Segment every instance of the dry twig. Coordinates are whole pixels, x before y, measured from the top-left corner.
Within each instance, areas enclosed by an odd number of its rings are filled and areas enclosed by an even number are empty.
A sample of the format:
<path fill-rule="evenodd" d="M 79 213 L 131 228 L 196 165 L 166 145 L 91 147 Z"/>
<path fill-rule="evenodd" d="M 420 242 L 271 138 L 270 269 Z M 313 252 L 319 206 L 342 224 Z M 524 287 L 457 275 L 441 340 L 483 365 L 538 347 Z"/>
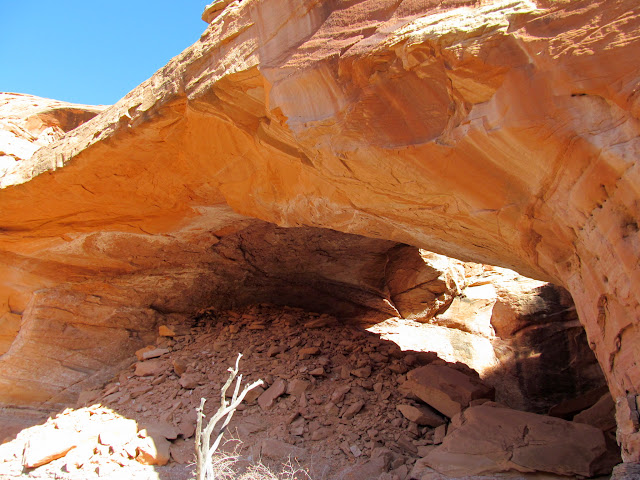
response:
<path fill-rule="evenodd" d="M 202 426 L 204 415 L 203 411 L 206 399 L 202 397 L 200 406 L 197 410 L 197 423 L 195 444 L 196 452 L 196 480 L 214 480 L 215 476 L 212 461 L 212 456 L 216 451 L 222 439 L 224 433 L 235 411 L 249 391 L 263 384 L 263 380 L 258 380 L 250 385 L 246 385 L 240 393 L 240 387 L 242 379 L 242 375 L 238 376 L 239 362 L 243 354 L 239 354 L 235 364 L 235 368 L 229 368 L 230 376 L 224 385 L 221 390 L 221 404 L 217 412 L 212 416 L 207 425 L 203 430 Z M 226 392 L 236 378 L 237 377 L 233 395 L 230 402 L 226 398 Z M 222 425 L 217 431 L 212 445 L 211 443 L 211 437 L 217 424 L 222 420 Z"/>

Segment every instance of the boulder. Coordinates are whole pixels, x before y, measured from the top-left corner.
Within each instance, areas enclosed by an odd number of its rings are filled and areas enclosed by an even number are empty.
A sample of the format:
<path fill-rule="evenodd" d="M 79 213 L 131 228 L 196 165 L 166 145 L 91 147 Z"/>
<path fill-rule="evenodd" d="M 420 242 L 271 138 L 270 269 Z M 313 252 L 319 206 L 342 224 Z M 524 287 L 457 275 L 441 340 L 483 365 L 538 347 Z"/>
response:
<path fill-rule="evenodd" d="M 416 406 L 404 404 L 402 405 L 398 405 L 397 408 L 403 415 L 407 419 L 420 425 L 425 425 L 433 427 L 437 427 L 445 423 L 445 419 L 432 409 L 426 406 Z"/>
<path fill-rule="evenodd" d="M 48 463 L 59 458 L 63 457 L 71 450 L 82 442 L 82 437 L 75 431 L 44 429 L 37 435 L 31 436 L 25 446 L 23 453 L 22 464 L 25 468 L 35 468 Z"/>
<path fill-rule="evenodd" d="M 584 410 L 573 417 L 574 422 L 587 424 L 608 432 L 616 427 L 615 412 L 615 404 L 609 392 L 607 392 L 593 405 L 589 408 Z"/>
<path fill-rule="evenodd" d="M 138 430 L 137 424 L 135 420 L 120 418 L 116 418 L 105 422 L 101 425 L 98 439 L 99 443 L 106 446 L 121 447 L 136 438 Z"/>
<path fill-rule="evenodd" d="M 163 360 L 157 359 L 153 359 L 135 363 L 135 376 L 153 376 L 158 375 L 163 372 L 167 369 L 167 365 Z"/>
<path fill-rule="evenodd" d="M 263 410 L 266 410 L 272 407 L 276 399 L 282 395 L 286 392 L 286 383 L 283 379 L 277 378 L 271 386 L 262 393 L 258 399 L 258 403 Z"/>
<path fill-rule="evenodd" d="M 409 478 L 413 480 L 569 480 L 569 478 L 563 475 L 558 475 L 546 473 L 524 473 L 511 471 L 509 472 L 493 473 L 489 475 L 472 475 L 454 476 L 444 475 L 434 470 L 427 465 L 427 460 L 423 458 L 417 460 L 412 469 Z"/>
<path fill-rule="evenodd" d="M 493 399 L 494 392 L 492 388 L 487 386 L 477 378 L 465 374 L 448 366 L 430 364 L 410 371 L 407 375 L 413 394 L 432 407 L 447 417 L 452 417 L 467 407 L 472 400 L 483 398 Z"/>
<path fill-rule="evenodd" d="M 473 406 L 453 418 L 448 433 L 440 446 L 432 450 L 424 459 L 424 464 L 440 473 L 448 476 L 485 475 L 508 471 L 529 472 L 541 471 L 561 475 L 580 475 L 588 477 L 609 473 L 615 464 L 603 464 L 601 460 L 607 456 L 608 450 L 603 432 L 597 428 L 556 418 L 503 408 L 490 402 L 479 406 Z"/>
<path fill-rule="evenodd" d="M 170 458 L 170 442 L 160 435 L 156 435 L 139 439 L 137 446 L 137 453 L 136 460 L 140 463 L 146 465 L 155 465 L 162 466 L 167 464 Z"/>

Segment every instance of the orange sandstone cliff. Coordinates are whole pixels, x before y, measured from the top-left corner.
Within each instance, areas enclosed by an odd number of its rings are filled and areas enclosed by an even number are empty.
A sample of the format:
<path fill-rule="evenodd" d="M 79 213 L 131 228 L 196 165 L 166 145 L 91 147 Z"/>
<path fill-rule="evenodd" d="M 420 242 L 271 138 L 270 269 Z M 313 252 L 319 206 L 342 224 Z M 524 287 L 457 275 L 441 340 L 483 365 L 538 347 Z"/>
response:
<path fill-rule="evenodd" d="M 327 307 L 337 291 L 378 312 L 392 311 L 377 272 L 387 251 L 399 242 L 468 260 L 500 265 L 568 288 L 617 404 L 618 433 L 625 461 L 640 461 L 638 398 L 640 391 L 640 239 L 638 189 L 640 182 L 640 10 L 635 0 L 540 1 L 315 1 L 252 0 L 232 3 L 206 17 L 212 21 L 200 40 L 116 104 L 49 145 L 0 165 L 0 323 L 8 350 L 0 359 L 0 402 L 64 401 L 105 366 L 114 366 L 148 337 L 159 318 L 185 314 L 207 304 L 243 303 L 242 288 L 265 301 L 289 291 L 285 279 L 296 275 L 300 289 L 291 301 L 321 293 L 310 307 Z M 281 256 L 283 251 L 294 253 L 315 244 L 318 257 L 302 266 Z M 257 228 L 266 244 L 252 245 L 246 232 Z M 315 228 L 335 229 L 333 241 L 317 234 Z"/>

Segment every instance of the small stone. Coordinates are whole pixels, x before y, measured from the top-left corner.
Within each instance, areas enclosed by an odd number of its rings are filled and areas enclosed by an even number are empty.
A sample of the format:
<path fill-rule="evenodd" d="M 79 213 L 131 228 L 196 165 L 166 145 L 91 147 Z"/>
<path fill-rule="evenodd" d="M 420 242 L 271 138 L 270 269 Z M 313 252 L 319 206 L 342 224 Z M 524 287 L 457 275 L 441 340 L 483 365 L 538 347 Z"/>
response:
<path fill-rule="evenodd" d="M 344 414 L 343 413 L 342 418 L 350 419 L 361 411 L 365 404 L 363 400 L 358 400 L 357 402 L 352 405 L 348 407 Z"/>
<path fill-rule="evenodd" d="M 187 369 L 188 365 L 186 361 L 183 359 L 176 358 L 172 359 L 172 364 L 174 372 L 179 376 L 181 376 Z"/>
<path fill-rule="evenodd" d="M 146 465 L 157 465 L 162 466 L 168 463 L 170 456 L 170 442 L 161 436 L 157 436 L 155 437 L 148 437 L 140 439 L 137 450 L 136 460 L 140 463 Z"/>
<path fill-rule="evenodd" d="M 159 328 L 159 335 L 163 337 L 172 337 L 176 336 L 176 335 L 175 331 L 171 328 L 165 325 L 161 325 Z"/>
<path fill-rule="evenodd" d="M 408 371 L 408 367 L 404 364 L 400 363 L 394 363 L 388 366 L 388 368 L 393 372 L 399 374 L 403 374 L 407 372 Z"/>
<path fill-rule="evenodd" d="M 345 385 L 335 389 L 335 390 L 331 396 L 331 401 L 336 404 L 337 404 L 343 401 L 346 394 L 350 391 L 351 387 L 350 385 Z"/>
<path fill-rule="evenodd" d="M 188 389 L 192 389 L 196 388 L 199 384 L 199 375 L 191 373 L 189 373 L 181 376 L 178 382 L 183 388 Z"/>
<path fill-rule="evenodd" d="M 264 393 L 262 393 L 258 399 L 258 403 L 263 410 L 266 410 L 272 407 L 276 399 L 282 395 L 286 392 L 286 382 L 282 379 L 276 379 L 273 383 Z"/>
<path fill-rule="evenodd" d="M 258 386 L 248 391 L 244 398 L 245 402 L 250 405 L 255 404 L 258 400 L 258 399 L 262 394 L 265 390 L 262 386 Z"/>
<path fill-rule="evenodd" d="M 309 374 L 313 376 L 321 376 L 325 374 L 324 368 L 322 367 L 318 367 L 314 369 L 309 371 Z"/>
<path fill-rule="evenodd" d="M 152 350 L 146 351 L 142 353 L 143 360 L 146 360 L 159 357 L 168 353 L 170 353 L 168 349 L 161 348 L 157 348 Z"/>
<path fill-rule="evenodd" d="M 349 448 L 350 452 L 354 455 L 353 456 L 357 458 L 361 456 L 362 455 L 362 451 L 358 447 L 357 445 L 351 445 Z"/>
<path fill-rule="evenodd" d="M 304 360 L 310 358 L 315 355 L 319 355 L 322 351 L 317 347 L 305 347 L 307 348 L 303 348 L 298 351 L 298 356 L 300 360 Z"/>
<path fill-rule="evenodd" d="M 338 416 L 339 414 L 339 410 L 337 406 L 333 403 L 330 403 L 325 406 L 325 411 L 328 416 Z"/>
<path fill-rule="evenodd" d="M 137 362 L 135 365 L 135 371 L 134 375 L 139 376 L 153 376 L 161 374 L 166 368 L 166 365 L 164 361 L 159 359 L 154 359 L 141 362 Z"/>
<path fill-rule="evenodd" d="M 371 375 L 372 371 L 372 370 L 370 366 L 366 366 L 364 367 L 355 369 L 351 371 L 351 374 L 359 378 L 367 378 Z"/>
<path fill-rule="evenodd" d="M 295 379 L 289 382 L 287 386 L 286 393 L 293 396 L 298 396 L 307 390 L 310 385 L 310 382 L 300 379 Z"/>
<path fill-rule="evenodd" d="M 190 464 L 195 462 L 194 448 L 192 444 L 182 439 L 178 439 L 170 445 L 170 453 L 171 457 L 176 463 L 183 464 Z"/>
<path fill-rule="evenodd" d="M 437 445 L 442 443 L 443 440 L 446 435 L 446 431 L 447 427 L 446 424 L 445 424 L 438 426 L 434 431 L 433 440 L 433 444 Z"/>
<path fill-rule="evenodd" d="M 29 438 L 24 451 L 22 461 L 22 465 L 26 468 L 35 468 L 65 456 L 69 451 L 78 445 L 81 440 L 76 432 L 70 432 L 62 430 L 47 430 Z"/>
<path fill-rule="evenodd" d="M 186 439 L 192 437 L 195 433 L 196 426 L 195 422 L 184 421 L 180 423 L 178 428 L 181 435 Z"/>
<path fill-rule="evenodd" d="M 317 429 L 312 432 L 311 439 L 314 441 L 322 440 L 328 438 L 331 434 L 332 433 L 331 429 L 327 428 L 320 428 L 318 429 Z"/>
<path fill-rule="evenodd" d="M 272 345 L 267 352 L 267 356 L 270 357 L 274 357 L 281 352 L 281 350 L 279 346 Z"/>
<path fill-rule="evenodd" d="M 138 349 L 135 353 L 136 356 L 139 361 L 143 361 L 145 359 L 143 356 L 144 353 L 155 350 L 156 348 L 155 346 L 151 345 Z"/>
<path fill-rule="evenodd" d="M 423 458 L 427 456 L 433 449 L 438 448 L 434 445 L 427 445 L 423 446 L 418 446 L 417 449 L 417 456 L 421 458 Z"/>

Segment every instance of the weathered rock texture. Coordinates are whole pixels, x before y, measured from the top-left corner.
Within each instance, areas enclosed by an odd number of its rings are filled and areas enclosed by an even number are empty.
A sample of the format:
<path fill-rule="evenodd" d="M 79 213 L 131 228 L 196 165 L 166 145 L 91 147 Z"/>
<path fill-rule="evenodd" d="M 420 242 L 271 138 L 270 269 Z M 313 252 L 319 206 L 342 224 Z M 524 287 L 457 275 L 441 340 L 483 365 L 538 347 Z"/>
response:
<path fill-rule="evenodd" d="M 610 454 L 602 431 L 593 427 L 563 420 L 499 407 L 490 402 L 480 406 L 474 406 L 453 418 L 447 435 L 440 446 L 431 451 L 421 462 L 440 473 L 452 477 L 486 475 L 513 470 L 525 473 L 539 471 L 567 475 L 581 475 L 587 477 L 608 473 L 619 460 Z"/>
<path fill-rule="evenodd" d="M 36 150 L 61 138 L 64 134 L 89 120 L 105 109 L 105 106 L 93 106 L 73 104 L 23 94 L 9 93 L 0 93 L 0 176 L 13 169 L 17 162 L 29 159 Z"/>
<path fill-rule="evenodd" d="M 137 235 L 145 242 L 170 242 L 185 225 L 211 220 L 205 209 L 226 203 L 237 212 L 285 226 L 319 226 L 409 244 L 460 258 L 511 267 L 530 276 L 553 281 L 569 289 L 616 401 L 624 459 L 640 460 L 637 405 L 640 382 L 639 278 L 638 176 L 640 14 L 635 0 L 449 2 L 445 3 L 388 0 L 340 2 L 256 0 L 231 3 L 208 28 L 201 40 L 108 110 L 5 173 L 2 178 L 2 301 L 14 315 L 25 311 L 32 290 L 107 273 L 125 278 L 129 267 L 108 259 L 98 266 L 83 253 L 59 253 L 96 231 L 102 236 Z M 50 288 L 30 300 L 26 323 L 57 297 Z M 85 291 L 86 301 L 111 289 L 103 281 Z M 176 282 L 175 278 L 158 274 L 159 281 Z M 141 321 L 131 320 L 132 337 Z M 121 286 L 127 293 L 136 291 L 132 285 Z M 3 370 L 3 383 L 13 375 Z"/>

